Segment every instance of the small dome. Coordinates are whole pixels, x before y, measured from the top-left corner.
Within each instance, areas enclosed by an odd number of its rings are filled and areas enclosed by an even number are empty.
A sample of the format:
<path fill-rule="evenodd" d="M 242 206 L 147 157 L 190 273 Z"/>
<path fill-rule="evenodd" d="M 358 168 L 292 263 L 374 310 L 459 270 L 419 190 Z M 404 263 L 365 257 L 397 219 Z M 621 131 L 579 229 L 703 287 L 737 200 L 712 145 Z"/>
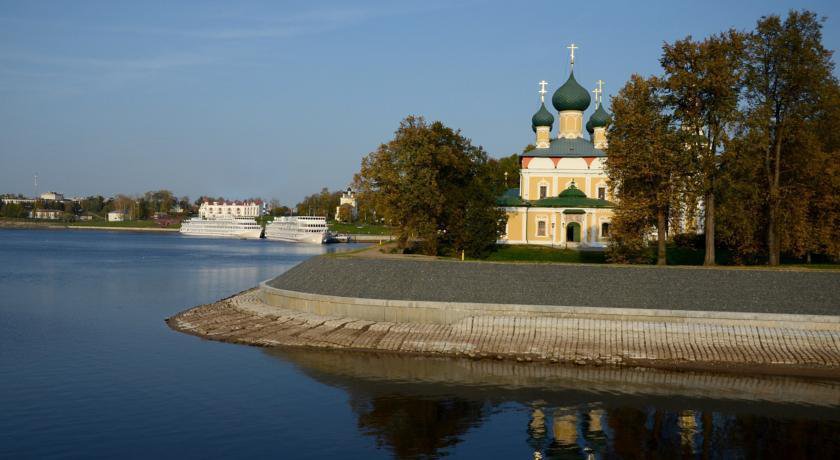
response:
<path fill-rule="evenodd" d="M 566 82 L 559 88 L 555 92 L 552 98 L 552 102 L 556 110 L 561 111 L 575 110 L 576 111 L 584 111 L 589 106 L 591 99 L 588 91 L 584 88 L 576 81 L 572 72 Z"/>
<path fill-rule="evenodd" d="M 611 120 L 609 115 L 605 109 L 603 108 L 603 104 L 599 104 L 598 108 L 596 110 L 590 118 L 588 124 L 587 122 L 587 127 L 592 126 L 593 128 L 592 133 L 595 127 L 605 127 L 609 124 Z"/>
<path fill-rule="evenodd" d="M 586 130 L 591 136 L 594 132 L 594 127 L 592 124 L 592 119 L 590 116 L 590 118 L 585 125 Z"/>
<path fill-rule="evenodd" d="M 577 188 L 573 181 L 567 189 L 566 189 L 559 194 L 559 197 L 578 197 L 585 198 L 586 194 L 582 191 Z"/>
<path fill-rule="evenodd" d="M 554 118 L 552 114 L 548 111 L 543 103 L 538 111 L 533 115 L 532 120 L 532 130 L 536 132 L 536 128 L 541 126 L 545 126 L 551 128 L 554 122 Z"/>

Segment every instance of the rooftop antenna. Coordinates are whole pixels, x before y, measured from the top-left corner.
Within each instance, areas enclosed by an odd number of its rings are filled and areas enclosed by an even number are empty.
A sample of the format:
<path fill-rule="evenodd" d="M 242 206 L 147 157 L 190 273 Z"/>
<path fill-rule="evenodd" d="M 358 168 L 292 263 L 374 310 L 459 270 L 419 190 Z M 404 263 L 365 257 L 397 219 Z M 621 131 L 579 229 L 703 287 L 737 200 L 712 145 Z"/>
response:
<path fill-rule="evenodd" d="M 38 195 L 38 175 L 36 172 L 34 175 L 34 184 L 35 196 L 37 199 Z"/>

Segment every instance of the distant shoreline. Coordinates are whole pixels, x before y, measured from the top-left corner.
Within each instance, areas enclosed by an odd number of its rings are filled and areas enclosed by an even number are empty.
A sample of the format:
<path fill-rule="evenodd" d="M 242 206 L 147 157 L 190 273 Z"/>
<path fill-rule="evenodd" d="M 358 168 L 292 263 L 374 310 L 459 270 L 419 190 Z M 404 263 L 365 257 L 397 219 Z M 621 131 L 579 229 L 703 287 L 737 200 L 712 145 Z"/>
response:
<path fill-rule="evenodd" d="M 44 230 L 84 230 L 107 231 L 147 232 L 160 233 L 168 233 L 179 232 L 179 229 L 175 228 L 145 227 L 131 227 L 79 225 L 69 225 L 53 223 L 17 222 L 4 221 L 0 221 L 0 229 L 19 229 L 23 230 L 27 229 Z"/>

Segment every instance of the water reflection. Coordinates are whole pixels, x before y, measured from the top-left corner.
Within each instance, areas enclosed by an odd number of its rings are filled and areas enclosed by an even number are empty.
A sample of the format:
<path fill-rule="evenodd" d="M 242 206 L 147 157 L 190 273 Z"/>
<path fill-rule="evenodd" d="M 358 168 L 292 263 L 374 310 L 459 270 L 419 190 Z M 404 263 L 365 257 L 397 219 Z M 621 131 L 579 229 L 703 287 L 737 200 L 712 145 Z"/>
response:
<path fill-rule="evenodd" d="M 379 446 L 388 448 L 399 458 L 434 457 L 447 455 L 498 411 L 525 411 L 520 432 L 502 433 L 520 443 L 529 456 L 538 453 L 545 459 L 563 458 L 724 457 L 836 458 L 840 451 L 835 438 L 840 429 L 840 383 L 776 377 L 750 377 L 625 369 L 564 367 L 552 365 L 428 358 L 383 354 L 294 349 L 268 350 L 268 354 L 295 364 L 302 372 L 325 384 L 346 390 L 361 433 L 374 437 Z"/>

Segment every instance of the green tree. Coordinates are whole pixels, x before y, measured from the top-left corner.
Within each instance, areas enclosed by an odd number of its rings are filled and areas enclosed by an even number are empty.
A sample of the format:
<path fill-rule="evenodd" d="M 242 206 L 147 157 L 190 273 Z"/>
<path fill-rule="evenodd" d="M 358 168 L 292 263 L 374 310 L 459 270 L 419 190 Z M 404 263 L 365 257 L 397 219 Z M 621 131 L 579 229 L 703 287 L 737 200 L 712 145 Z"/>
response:
<path fill-rule="evenodd" d="M 409 116 L 402 121 L 392 140 L 364 158 L 356 182 L 362 195 L 375 202 L 375 209 L 381 209 L 386 222 L 396 226 L 395 233 L 400 247 L 405 248 L 411 241 L 417 241 L 423 253 L 431 255 L 465 251 L 471 256 L 479 257 L 491 250 L 504 227 L 504 214 L 495 207 L 495 191 L 489 181 L 486 153 L 456 131 L 438 122 L 427 123 L 422 117 Z"/>
<path fill-rule="evenodd" d="M 715 208 L 721 149 L 739 116 L 738 105 L 742 84 L 744 45 L 744 35 L 734 30 L 730 30 L 695 42 L 690 36 L 670 44 L 665 44 L 660 62 L 665 72 L 664 82 L 666 104 L 685 133 L 686 146 L 693 155 L 699 193 L 703 196 L 705 243 L 704 265 L 715 265 Z"/>
<path fill-rule="evenodd" d="M 635 245 L 648 233 L 648 222 L 657 228 L 657 264 L 666 265 L 666 247 L 669 213 L 674 202 L 680 179 L 679 172 L 685 170 L 684 150 L 680 138 L 664 108 L 660 87 L 661 81 L 654 77 L 646 78 L 634 74 L 630 80 L 612 100 L 613 121 L 609 129 L 610 140 L 606 170 L 620 207 L 632 205 L 632 211 L 618 213 L 615 220 L 632 219 L 633 224 L 619 222 L 612 234 L 612 242 L 617 245 L 630 241 Z M 638 235 L 622 235 L 620 231 L 634 231 Z"/>
<path fill-rule="evenodd" d="M 296 205 L 297 214 L 302 215 L 314 215 L 323 216 L 330 220 L 335 219 L 335 211 L 340 201 L 341 191 L 331 192 L 325 186 L 320 192 L 308 196 Z"/>
<path fill-rule="evenodd" d="M 494 192 L 497 196 L 500 195 L 510 188 L 515 188 L 519 186 L 520 162 L 520 154 L 514 154 L 499 159 L 491 158 L 487 160 L 487 168 L 488 180 L 491 185 Z M 523 153 L 528 151 L 527 146 Z M 528 147 L 534 148 L 532 145 Z"/>

